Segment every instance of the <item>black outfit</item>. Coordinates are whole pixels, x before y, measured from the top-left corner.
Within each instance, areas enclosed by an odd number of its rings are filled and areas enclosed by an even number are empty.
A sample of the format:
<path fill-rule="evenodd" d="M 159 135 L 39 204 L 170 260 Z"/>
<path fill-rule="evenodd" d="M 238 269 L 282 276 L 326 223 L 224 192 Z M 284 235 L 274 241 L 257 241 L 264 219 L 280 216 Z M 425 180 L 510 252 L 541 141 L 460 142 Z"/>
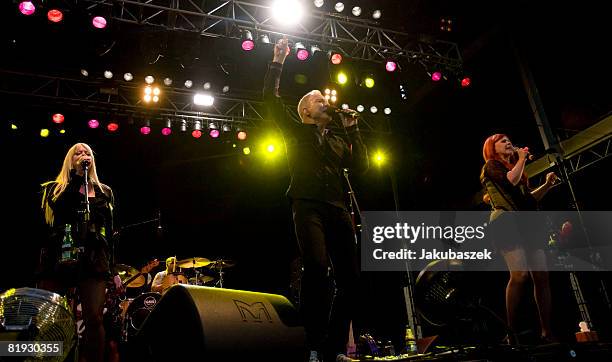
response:
<path fill-rule="evenodd" d="M 508 169 L 500 160 L 488 160 L 483 167 L 480 179 L 491 199 L 492 212 L 490 220 L 493 227 L 495 246 L 502 250 L 509 250 L 519 247 L 529 250 L 541 249 L 545 246 L 547 230 L 545 220 L 536 213 L 515 213 L 511 211 L 538 211 L 538 203 L 532 194 L 527 182 L 523 179 L 515 186 L 507 178 Z"/>
<path fill-rule="evenodd" d="M 53 191 L 58 184 L 51 182 L 43 188 L 43 207 L 48 204 L 53 211 L 54 221 L 47 244 L 41 249 L 40 270 L 38 277 L 40 286 L 63 294 L 68 288 L 76 287 L 81 304 L 85 330 L 84 353 L 89 361 L 103 360 L 105 335 L 105 331 L 102 312 L 106 298 L 105 290 L 111 282 L 111 249 L 109 242 L 113 234 L 113 216 L 114 200 L 112 191 L 108 186 L 88 184 L 95 189 L 95 197 L 89 197 L 90 211 L 90 220 L 85 227 L 80 210 L 84 209 L 84 195 L 79 191 L 84 182 L 84 177 L 76 175 L 73 169 L 69 183 L 64 191 L 57 199 L 53 201 Z M 82 248 L 77 262 L 72 265 L 58 264 L 61 253 L 61 245 L 67 223 L 71 225 L 73 239 L 77 247 Z M 109 339 L 114 337 L 109 334 Z"/>
<path fill-rule="evenodd" d="M 271 63 L 265 78 L 263 94 L 270 116 L 282 132 L 286 145 L 291 181 L 287 194 L 291 202 L 296 235 L 303 261 L 304 271 L 301 284 L 300 305 L 307 337 L 308 348 L 325 354 L 344 353 L 348 335 L 353 306 L 356 302 L 356 284 L 359 273 L 358 257 L 352 222 L 346 206 L 343 184 L 343 168 L 349 168 L 357 172 L 364 172 L 368 166 L 367 152 L 356 125 L 346 128 L 350 146 L 340 137 L 327 130 L 321 134 L 316 125 L 295 123 L 286 113 L 278 92 L 282 67 L 281 63 Z M 333 270 L 336 292 L 330 311 L 329 285 L 329 265 Z M 327 342 L 323 343 L 327 333 Z"/>

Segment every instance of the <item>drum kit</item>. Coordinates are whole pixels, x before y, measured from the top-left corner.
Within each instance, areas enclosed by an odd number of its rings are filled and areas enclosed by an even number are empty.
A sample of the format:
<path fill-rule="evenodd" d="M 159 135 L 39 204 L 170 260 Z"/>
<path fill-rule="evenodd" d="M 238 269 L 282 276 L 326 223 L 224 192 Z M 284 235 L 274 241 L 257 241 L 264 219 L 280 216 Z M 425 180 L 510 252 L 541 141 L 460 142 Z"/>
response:
<path fill-rule="evenodd" d="M 127 295 L 134 295 L 134 291 L 141 292 L 135 298 L 122 297 L 119 303 L 121 330 L 121 338 L 124 343 L 134 337 L 141 327 L 146 318 L 169 288 L 176 284 L 185 284 L 223 288 L 224 276 L 224 269 L 236 266 L 234 261 L 223 259 L 212 261 L 201 256 L 176 261 L 173 272 L 169 272 L 163 277 L 161 285 L 161 293 L 151 291 L 151 282 L 145 267 L 140 271 L 128 265 L 122 264 L 116 264 L 116 270 L 126 290 Z"/>

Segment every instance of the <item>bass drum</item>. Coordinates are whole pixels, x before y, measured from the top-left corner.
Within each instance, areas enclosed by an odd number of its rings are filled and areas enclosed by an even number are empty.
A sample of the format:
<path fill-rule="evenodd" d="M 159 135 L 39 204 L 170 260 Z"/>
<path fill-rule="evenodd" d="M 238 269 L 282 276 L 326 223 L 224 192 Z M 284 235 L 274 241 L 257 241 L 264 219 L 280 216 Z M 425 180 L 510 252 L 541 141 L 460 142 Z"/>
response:
<path fill-rule="evenodd" d="M 135 336 L 140 329 L 145 319 L 155 307 L 161 298 L 161 293 L 148 292 L 150 293 L 144 293 L 132 300 L 127 309 L 125 323 L 124 338 L 126 341 Z"/>

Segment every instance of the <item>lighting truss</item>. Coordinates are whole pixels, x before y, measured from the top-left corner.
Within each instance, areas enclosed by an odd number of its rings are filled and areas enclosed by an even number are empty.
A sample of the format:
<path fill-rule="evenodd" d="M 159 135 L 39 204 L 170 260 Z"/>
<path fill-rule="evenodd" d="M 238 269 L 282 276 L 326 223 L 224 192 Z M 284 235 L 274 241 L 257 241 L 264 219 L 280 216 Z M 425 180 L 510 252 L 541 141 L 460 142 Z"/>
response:
<path fill-rule="evenodd" d="M 285 35 L 293 41 L 299 41 L 317 45 L 323 50 L 334 50 L 354 59 L 378 62 L 382 63 L 391 58 L 404 58 L 411 62 L 430 65 L 437 64 L 453 70 L 462 69 L 462 58 L 457 44 L 432 38 L 383 28 L 375 21 L 311 9 L 305 11 L 303 20 L 292 29 L 283 30 L 276 25 L 271 17 L 270 6 L 243 1 L 177 0 L 149 0 L 145 1 L 123 0 L 66 0 L 75 4 L 86 4 L 88 10 L 111 10 L 114 21 L 165 28 L 167 30 L 178 30 L 198 33 L 203 36 L 240 39 L 240 29 L 250 30 L 256 39 L 259 35 L 267 34 L 272 41 Z"/>
<path fill-rule="evenodd" d="M 73 108 L 84 113 L 112 114 L 116 117 L 146 117 L 161 124 L 166 120 L 214 121 L 242 128 L 252 128 L 270 127 L 271 123 L 266 118 L 265 106 L 261 99 L 230 97 L 222 93 L 213 94 L 215 98 L 215 104 L 209 107 L 198 106 L 193 104 L 194 91 L 169 87 L 163 87 L 163 96 L 158 105 L 151 105 L 144 102 L 140 96 L 143 85 L 116 80 L 112 82 L 78 79 L 4 70 L 0 69 L 0 74 L 3 80 L 0 84 L 0 94 L 22 98 L 28 97 L 31 105 Z M 364 134 L 377 134 L 390 132 L 388 120 L 372 120 L 360 119 L 360 128 Z M 288 115 L 296 124 L 300 122 L 295 105 L 287 104 L 285 108 Z"/>

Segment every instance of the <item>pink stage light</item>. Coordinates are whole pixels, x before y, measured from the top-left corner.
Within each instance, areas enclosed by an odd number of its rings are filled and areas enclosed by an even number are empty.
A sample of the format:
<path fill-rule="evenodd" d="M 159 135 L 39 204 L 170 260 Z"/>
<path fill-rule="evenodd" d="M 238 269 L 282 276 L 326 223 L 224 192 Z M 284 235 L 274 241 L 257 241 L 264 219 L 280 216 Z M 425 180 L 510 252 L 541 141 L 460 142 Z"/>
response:
<path fill-rule="evenodd" d="M 60 22 L 63 18 L 63 13 L 59 10 L 57 9 L 53 9 L 48 11 L 47 16 L 48 20 L 52 22 L 56 23 Z"/>
<path fill-rule="evenodd" d="M 387 72 L 393 72 L 395 71 L 397 67 L 397 63 L 393 61 L 387 61 L 385 65 L 385 68 Z"/>
<path fill-rule="evenodd" d="M 209 132 L 209 136 L 212 138 L 218 138 L 220 134 L 219 130 L 215 129 L 211 129 Z"/>
<path fill-rule="evenodd" d="M 255 45 L 254 41 L 249 39 L 242 41 L 242 49 L 245 51 L 250 51 L 254 49 Z"/>
<path fill-rule="evenodd" d="M 432 81 L 434 81 L 436 82 L 441 80 L 442 76 L 441 72 L 435 71 L 437 72 L 433 72 L 431 76 Z"/>
<path fill-rule="evenodd" d="M 92 19 L 92 23 L 95 28 L 101 29 L 105 28 L 107 24 L 107 20 L 103 17 L 99 16 L 97 16 Z"/>
<path fill-rule="evenodd" d="M 150 126 L 142 126 L 140 129 L 140 133 L 144 135 L 146 135 L 150 134 L 151 130 Z"/>
<path fill-rule="evenodd" d="M 331 63 L 335 65 L 337 65 L 341 63 L 343 58 L 342 59 L 342 55 L 338 53 L 333 53 L 331 57 Z"/>
<path fill-rule="evenodd" d="M 244 131 L 239 131 L 237 134 L 237 139 L 243 141 L 244 139 L 245 141 L 247 137 L 247 133 Z"/>
<path fill-rule="evenodd" d="M 161 131 L 162 135 L 167 136 L 171 134 L 172 132 L 171 128 L 167 127 L 163 127 Z"/>
<path fill-rule="evenodd" d="M 203 135 L 202 134 L 201 130 L 196 130 L 192 131 L 192 136 L 195 138 L 199 138 Z"/>
<path fill-rule="evenodd" d="M 464 88 L 466 88 L 470 86 L 471 84 L 471 79 L 468 77 L 464 77 L 461 81 L 461 86 Z"/>
<path fill-rule="evenodd" d="M 297 57 L 300 61 L 304 61 L 308 59 L 310 55 L 308 51 L 309 50 L 303 49 L 299 49 L 297 52 Z"/>
<path fill-rule="evenodd" d="M 99 121 L 95 119 L 92 119 L 88 121 L 88 127 L 94 129 L 99 127 Z"/>
<path fill-rule="evenodd" d="M 22 14 L 27 16 L 30 15 L 34 14 L 34 13 L 36 9 L 33 3 L 29 1 L 24 1 L 19 4 L 19 10 Z"/>

